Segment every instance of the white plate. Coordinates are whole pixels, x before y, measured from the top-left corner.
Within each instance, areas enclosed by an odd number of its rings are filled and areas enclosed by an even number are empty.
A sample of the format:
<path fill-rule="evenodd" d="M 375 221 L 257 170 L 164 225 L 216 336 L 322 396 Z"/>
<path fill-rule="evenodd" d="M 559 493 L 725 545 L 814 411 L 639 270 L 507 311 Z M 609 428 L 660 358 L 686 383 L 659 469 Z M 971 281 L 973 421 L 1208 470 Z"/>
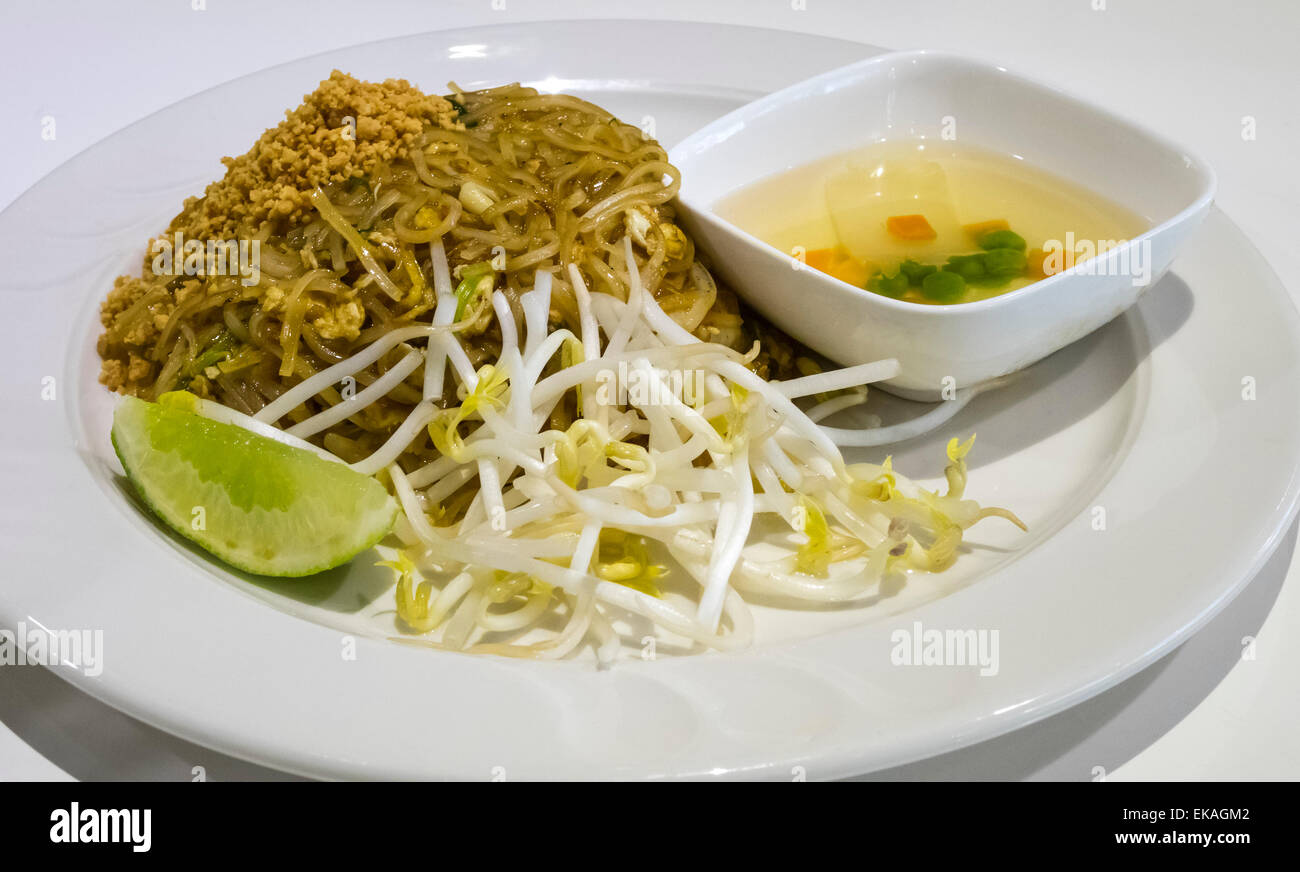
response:
<path fill-rule="evenodd" d="M 902 763 L 992 736 L 1048 715 L 1112 685 L 1175 646 L 1220 609 L 1264 561 L 1295 511 L 1300 463 L 1297 316 L 1277 278 L 1229 220 L 1213 212 L 1174 269 L 1131 313 L 1030 369 L 1012 386 L 978 398 L 941 433 L 896 453 L 901 468 L 936 476 L 946 435 L 979 431 L 968 492 L 985 502 L 1011 506 L 1032 525 L 1027 536 L 991 522 L 975 528 L 971 552 L 949 574 L 916 580 L 868 609 L 800 612 L 759 609 L 760 645 L 740 654 L 631 660 L 600 673 L 588 662 L 537 664 L 439 653 L 388 642 L 387 580 L 362 568 L 299 584 L 237 578 L 161 531 L 124 494 L 106 436 L 111 400 L 95 381 L 96 306 L 114 275 L 136 265 L 145 240 L 218 170 L 219 155 L 239 152 L 335 65 L 365 77 L 403 76 L 432 91 L 453 77 L 464 86 L 521 79 L 583 94 L 636 123 L 650 123 L 668 145 L 753 95 L 871 54 L 875 49 L 797 34 L 705 25 L 583 22 L 519 25 L 427 34 L 337 51 L 246 77 L 163 110 L 97 145 L 55 171 L 1 214 L 0 346 L 10 403 L 0 442 L 5 484 L 0 625 L 103 630 L 104 670 L 95 678 L 62 666 L 55 671 L 87 692 L 152 724 L 233 755 L 296 772 L 335 777 L 675 777 L 713 775 L 834 777 Z M 998 630 L 1000 670 L 987 678 L 970 668 L 893 666 L 891 635 L 918 622 L 927 629 Z M 57 401 L 41 400 L 47 377 L 56 379 Z M 1243 399 L 1244 378 L 1258 396 Z"/>

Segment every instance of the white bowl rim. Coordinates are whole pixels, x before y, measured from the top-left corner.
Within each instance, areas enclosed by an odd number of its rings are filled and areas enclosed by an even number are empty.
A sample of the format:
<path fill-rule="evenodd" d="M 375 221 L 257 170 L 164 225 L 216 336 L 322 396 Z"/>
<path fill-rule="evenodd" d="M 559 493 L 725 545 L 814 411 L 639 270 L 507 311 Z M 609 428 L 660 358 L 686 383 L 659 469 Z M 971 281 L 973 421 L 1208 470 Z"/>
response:
<path fill-rule="evenodd" d="M 763 109 L 789 102 L 799 105 L 794 96 L 821 93 L 820 85 L 853 75 L 863 69 L 916 59 L 943 61 L 975 69 L 983 73 L 1006 77 L 1016 85 L 1033 89 L 1101 114 L 1111 123 L 1127 128 L 1167 150 L 1181 153 L 1191 169 L 1200 177 L 1201 189 L 1197 197 L 1173 216 L 1107 251 L 1105 255 L 1117 257 L 1134 246 L 1207 210 L 1213 202 L 1217 189 L 1217 175 L 1211 166 L 1197 154 L 1156 131 L 1076 94 L 1010 70 L 1000 64 L 951 51 L 921 48 L 887 52 L 827 71 L 774 92 L 736 109 L 694 132 L 671 149 L 676 154 L 712 131 Z M 1020 288 L 980 300 L 940 305 L 907 301 L 873 293 L 815 269 L 808 269 L 814 278 L 842 295 L 846 289 L 852 290 L 855 299 L 866 299 L 872 304 L 914 314 L 925 313 L 930 317 L 941 318 L 1013 305 L 1017 301 L 1042 293 L 1069 277 L 1081 274 L 1082 262 L 1068 269 Z M 724 230 L 785 260 L 792 260 L 791 256 L 718 215 L 709 208 L 695 204 L 679 193 L 678 199 L 692 211 L 715 222 Z M 676 167 L 682 158 L 669 158 Z"/>

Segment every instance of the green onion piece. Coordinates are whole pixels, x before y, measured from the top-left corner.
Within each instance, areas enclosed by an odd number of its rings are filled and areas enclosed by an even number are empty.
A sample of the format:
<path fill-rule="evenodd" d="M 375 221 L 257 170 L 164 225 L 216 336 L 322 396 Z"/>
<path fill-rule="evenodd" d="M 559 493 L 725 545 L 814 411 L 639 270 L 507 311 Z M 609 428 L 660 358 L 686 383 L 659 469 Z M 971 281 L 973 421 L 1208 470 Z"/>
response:
<path fill-rule="evenodd" d="M 461 278 L 478 278 L 493 272 L 494 270 L 491 261 L 481 261 L 464 267 L 461 272 Z"/>
<path fill-rule="evenodd" d="M 942 271 L 955 273 L 968 282 L 973 282 L 985 278 L 986 274 L 982 253 L 973 255 L 961 255 L 949 257 L 947 263 L 942 267 Z"/>
<path fill-rule="evenodd" d="M 882 272 L 878 272 L 869 279 L 867 285 L 867 290 L 886 296 L 896 298 L 906 292 L 909 286 L 908 277 L 900 271 L 893 276 L 887 276 Z"/>
<path fill-rule="evenodd" d="M 957 301 L 966 292 L 966 282 L 960 274 L 946 268 L 926 276 L 922 282 L 922 293 L 928 298 L 937 302 L 948 303 Z"/>
<path fill-rule="evenodd" d="M 461 279 L 455 290 L 457 305 L 453 320 L 460 321 L 469 303 L 479 289 L 483 279 L 492 277 L 494 272 L 490 261 L 484 261 L 467 266 L 462 270 Z M 488 282 L 487 289 L 490 289 L 492 282 Z"/>
<path fill-rule="evenodd" d="M 230 331 L 223 329 L 200 354 L 196 355 L 183 369 L 183 374 L 192 377 L 201 373 L 208 367 L 226 359 L 238 344 L 237 340 Z"/>
<path fill-rule="evenodd" d="M 451 104 L 456 113 L 456 120 L 462 121 L 467 129 L 475 127 L 478 123 L 477 119 L 465 120 L 469 114 L 469 110 L 462 101 L 453 96 L 447 96 L 445 99 Z"/>
<path fill-rule="evenodd" d="M 1027 259 L 1025 254 L 1021 251 L 1010 248 L 998 248 L 986 252 L 983 256 L 984 267 L 989 276 L 996 278 L 1009 278 L 1018 276 L 1023 274 L 1027 267 Z"/>
<path fill-rule="evenodd" d="M 1023 252 L 1027 246 L 1025 239 L 1013 231 L 1008 230 L 995 230 L 983 235 L 979 241 L 980 247 L 988 251 L 999 249 L 1011 249 Z"/>
<path fill-rule="evenodd" d="M 922 264 L 910 259 L 906 259 L 900 266 L 900 272 L 906 276 L 911 286 L 916 287 L 920 286 L 924 278 L 937 270 L 936 266 L 928 264 Z"/>

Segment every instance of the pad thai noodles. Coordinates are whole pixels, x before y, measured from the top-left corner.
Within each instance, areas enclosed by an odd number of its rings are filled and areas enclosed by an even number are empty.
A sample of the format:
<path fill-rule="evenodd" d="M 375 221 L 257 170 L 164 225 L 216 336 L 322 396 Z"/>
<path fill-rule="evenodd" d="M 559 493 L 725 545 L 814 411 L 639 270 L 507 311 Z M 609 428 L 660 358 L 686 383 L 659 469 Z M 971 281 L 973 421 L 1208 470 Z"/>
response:
<path fill-rule="evenodd" d="M 673 215 L 679 175 L 658 142 L 588 101 L 516 85 L 431 97 L 398 80 L 369 84 L 336 72 L 243 156 L 226 160 L 227 176 L 191 201 L 149 249 L 141 275 L 119 278 L 103 307 L 102 383 L 146 400 L 186 390 L 200 414 L 278 438 L 379 478 L 402 508 L 383 555 L 394 571 L 397 639 L 444 648 L 553 660 L 590 646 L 607 663 L 624 643 L 638 646 L 646 622 L 688 646 L 729 650 L 749 644 L 754 633 L 746 598 L 761 597 L 788 603 L 844 603 L 866 598 L 894 573 L 943 570 L 957 558 L 966 528 L 989 515 L 1015 516 L 965 498 L 967 441 L 948 443 L 945 491 L 931 493 L 882 462 L 848 464 L 822 419 L 866 400 L 866 385 L 898 374 L 892 359 L 833 371 L 748 311 L 716 281 Z M 909 434 L 880 428 L 878 444 Z"/>

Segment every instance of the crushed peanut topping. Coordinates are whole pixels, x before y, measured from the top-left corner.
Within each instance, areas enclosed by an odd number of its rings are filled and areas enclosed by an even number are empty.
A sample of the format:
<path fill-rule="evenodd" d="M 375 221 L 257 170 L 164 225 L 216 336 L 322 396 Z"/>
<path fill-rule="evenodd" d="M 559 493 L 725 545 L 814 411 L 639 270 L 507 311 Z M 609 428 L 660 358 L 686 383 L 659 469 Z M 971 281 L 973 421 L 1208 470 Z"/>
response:
<path fill-rule="evenodd" d="M 278 234 L 313 214 L 308 195 L 314 187 L 370 174 L 379 164 L 405 157 L 426 125 L 457 129 L 455 106 L 441 97 L 424 94 L 405 80 L 390 79 L 380 83 L 365 82 L 336 70 L 277 126 L 266 131 L 244 156 L 223 158 L 227 171 L 224 178 L 208 186 L 203 196 L 186 199 L 182 212 L 169 225 L 168 232 L 180 231 L 190 238 L 230 238 L 250 235 L 268 226 Z"/>

